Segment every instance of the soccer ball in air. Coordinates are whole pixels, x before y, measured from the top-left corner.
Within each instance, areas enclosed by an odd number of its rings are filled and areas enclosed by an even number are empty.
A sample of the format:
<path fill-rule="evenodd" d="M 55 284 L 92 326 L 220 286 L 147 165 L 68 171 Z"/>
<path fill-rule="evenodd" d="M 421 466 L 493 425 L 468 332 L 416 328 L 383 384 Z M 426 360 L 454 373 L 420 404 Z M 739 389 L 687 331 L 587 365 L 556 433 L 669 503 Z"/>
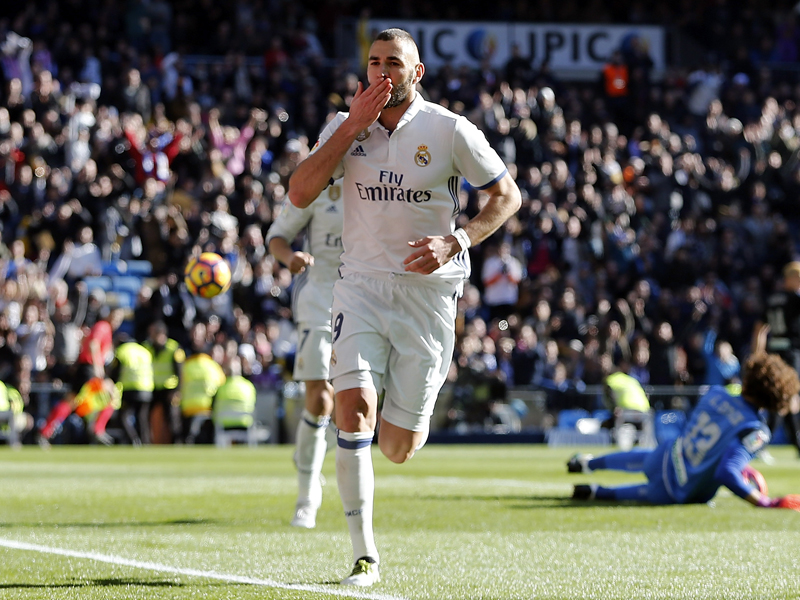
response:
<path fill-rule="evenodd" d="M 211 252 L 204 252 L 198 256 L 190 258 L 186 266 L 184 281 L 190 293 L 205 298 L 211 298 L 227 290 L 231 282 L 231 271 L 226 261 L 218 254 Z"/>

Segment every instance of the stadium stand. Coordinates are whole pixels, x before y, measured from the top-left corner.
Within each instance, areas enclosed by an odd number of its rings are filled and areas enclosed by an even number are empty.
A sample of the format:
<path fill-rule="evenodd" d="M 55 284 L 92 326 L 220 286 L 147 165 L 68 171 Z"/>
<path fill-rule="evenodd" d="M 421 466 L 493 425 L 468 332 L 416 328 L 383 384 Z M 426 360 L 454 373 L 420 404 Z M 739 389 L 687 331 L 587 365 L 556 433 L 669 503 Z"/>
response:
<path fill-rule="evenodd" d="M 345 108 L 358 74 L 334 58 L 336 23 L 352 17 L 348 2 L 271 4 L 243 0 L 238 11 L 206 10 L 195 0 L 181 3 L 158 28 L 123 27 L 135 4 L 111 0 L 108 9 L 71 15 L 68 3 L 55 2 L 47 12 L 21 6 L 0 23 L 3 50 L 0 128 L 0 377 L 19 388 L 37 420 L 47 413 L 26 389 L 68 378 L 75 361 L 74 332 L 91 325 L 112 306 L 127 309 L 123 329 L 142 339 L 149 323 L 161 319 L 188 353 L 204 351 L 221 360 L 238 353 L 246 375 L 262 389 L 281 390 L 290 371 L 296 337 L 291 321 L 291 277 L 263 248 L 263 236 L 285 197 L 288 178 L 331 113 Z M 538 61 L 473 72 L 446 68 L 426 73 L 422 88 L 426 96 L 470 117 L 502 153 L 524 194 L 523 209 L 494 238 L 470 250 L 474 273 L 459 304 L 458 339 L 451 380 L 467 368 L 497 384 L 491 390 L 547 390 L 548 408 L 598 409 L 597 396 L 584 391 L 601 382 L 600 358 L 605 354 L 644 385 L 663 386 L 650 403 L 659 410 L 689 410 L 695 395 L 680 390 L 708 383 L 702 340 L 713 329 L 741 361 L 749 352 L 752 327 L 779 281 L 780 267 L 800 255 L 800 214 L 794 205 L 800 186 L 800 123 L 794 90 L 800 79 L 797 36 L 777 44 L 780 23 L 795 16 L 780 3 L 750 1 L 734 12 L 706 4 L 594 3 L 578 12 L 575 3 L 510 3 L 503 18 L 520 21 L 662 23 L 682 42 L 661 80 L 650 78 L 646 47 L 621 54 L 632 73 L 629 112 L 612 110 L 598 81 L 564 81 Z M 516 303 L 507 314 L 496 315 L 482 301 L 481 267 L 488 254 L 505 242 L 525 272 Z M 180 284 L 186 257 L 200 250 L 218 251 L 233 265 L 233 290 L 214 302 L 192 298 Z M 482 193 L 466 187 L 461 198 L 464 215 L 476 214 Z M 485 19 L 479 2 L 460 3 L 458 18 Z M 211 109 L 218 111 L 223 140 L 213 141 L 208 124 Z M 423 13 L 429 19 L 452 17 L 447 8 L 426 4 Z M 252 108 L 266 110 L 266 120 L 247 130 Z M 30 306 L 40 309 L 35 322 L 24 322 Z M 92 229 L 92 241 L 79 237 L 85 225 Z"/>

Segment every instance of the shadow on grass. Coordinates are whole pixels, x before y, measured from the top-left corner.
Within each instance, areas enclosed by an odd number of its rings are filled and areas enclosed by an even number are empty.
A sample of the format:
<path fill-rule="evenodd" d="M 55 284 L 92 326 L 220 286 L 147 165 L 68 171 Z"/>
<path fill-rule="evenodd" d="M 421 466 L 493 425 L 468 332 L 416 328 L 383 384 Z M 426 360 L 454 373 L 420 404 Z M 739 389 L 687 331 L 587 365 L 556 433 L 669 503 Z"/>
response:
<path fill-rule="evenodd" d="M 605 508 L 612 508 L 616 507 L 625 508 L 652 508 L 662 506 L 660 505 L 654 505 L 647 502 L 627 501 L 595 500 L 576 500 L 571 498 L 559 497 L 543 497 L 539 496 L 526 498 L 531 504 L 519 504 L 511 505 L 510 508 L 531 510 L 529 509 L 549 509 L 556 508 L 581 509 L 602 507 Z"/>
<path fill-rule="evenodd" d="M 46 583 L 40 584 L 16 583 L 8 583 L 0 584 L 0 590 L 27 589 L 62 589 L 77 588 L 130 586 L 153 587 L 184 587 L 187 585 L 182 583 L 173 581 L 134 579 L 136 578 L 106 578 L 102 579 L 82 580 L 69 583 Z"/>
<path fill-rule="evenodd" d="M 581 508 L 608 507 L 632 507 L 653 508 L 654 505 L 644 502 L 629 501 L 585 500 L 575 500 L 569 497 L 563 496 L 498 495 L 451 495 L 447 496 L 421 496 L 420 499 L 434 501 L 476 501 L 481 502 L 490 501 L 494 502 L 503 501 L 515 501 L 509 508 L 524 509 Z M 523 505 L 519 502 L 528 502 Z"/>
<path fill-rule="evenodd" d="M 157 521 L 152 522 L 144 521 L 118 522 L 67 523 L 47 522 L 36 522 L 32 523 L 20 522 L 14 523 L 0 522 L 0 528 L 13 528 L 17 527 L 36 528 L 48 528 L 52 527 L 63 528 L 113 528 L 136 527 L 147 527 L 193 525 L 219 525 L 229 522 L 213 519 L 175 519 L 177 520 Z"/>
<path fill-rule="evenodd" d="M 480 502 L 489 501 L 507 501 L 511 500 L 526 501 L 539 499 L 546 500 L 554 500 L 558 498 L 554 497 L 548 497 L 524 495 L 474 495 L 462 494 L 460 495 L 440 495 L 420 496 L 415 499 L 430 501 L 476 501 Z M 561 499 L 565 499 L 562 495 Z"/>

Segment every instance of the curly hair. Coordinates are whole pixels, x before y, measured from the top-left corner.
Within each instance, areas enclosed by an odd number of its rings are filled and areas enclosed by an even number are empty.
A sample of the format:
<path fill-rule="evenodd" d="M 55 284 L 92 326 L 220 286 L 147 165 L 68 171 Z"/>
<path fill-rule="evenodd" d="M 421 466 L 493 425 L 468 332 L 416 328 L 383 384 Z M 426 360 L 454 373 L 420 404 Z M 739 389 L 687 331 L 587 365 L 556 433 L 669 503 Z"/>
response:
<path fill-rule="evenodd" d="M 742 394 L 760 408 L 779 413 L 788 410 L 792 397 L 800 391 L 800 380 L 796 371 L 785 362 L 777 354 L 767 354 L 762 352 L 751 355 L 745 365 L 742 387 Z"/>

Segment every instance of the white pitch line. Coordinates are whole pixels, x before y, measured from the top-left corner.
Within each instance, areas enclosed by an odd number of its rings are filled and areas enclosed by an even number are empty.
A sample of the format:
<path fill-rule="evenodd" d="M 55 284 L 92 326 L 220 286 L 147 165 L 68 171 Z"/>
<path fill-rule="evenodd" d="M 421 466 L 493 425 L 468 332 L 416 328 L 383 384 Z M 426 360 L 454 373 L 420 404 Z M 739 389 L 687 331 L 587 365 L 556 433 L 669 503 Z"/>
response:
<path fill-rule="evenodd" d="M 362 599 L 367 600 L 408 600 L 402 597 L 385 594 L 367 593 L 356 589 L 342 588 L 333 588 L 329 586 L 306 584 L 289 584 L 267 579 L 262 579 L 244 576 L 177 567 L 157 563 L 138 561 L 118 556 L 89 552 L 84 552 L 40 545 L 0 538 L 0 547 L 51 554 L 83 559 L 153 571 L 196 577 L 212 579 L 236 583 L 268 587 L 287 590 L 312 592 L 329 595 Z"/>

